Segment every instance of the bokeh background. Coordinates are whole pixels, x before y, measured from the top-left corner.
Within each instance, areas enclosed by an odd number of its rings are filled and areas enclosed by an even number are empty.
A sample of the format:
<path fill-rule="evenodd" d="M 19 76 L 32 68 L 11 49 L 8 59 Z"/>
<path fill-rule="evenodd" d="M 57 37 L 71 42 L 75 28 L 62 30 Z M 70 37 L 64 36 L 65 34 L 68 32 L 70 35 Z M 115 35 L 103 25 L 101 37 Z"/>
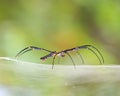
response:
<path fill-rule="evenodd" d="M 120 29 L 120 23 L 119 25 L 120 19 L 120 5 L 119 7 L 120 1 L 118 0 L 64 0 L 29 0 L 23 1 L 25 0 L 1 0 L 0 3 L 0 56 L 14 57 L 18 51 L 19 51 L 27 46 L 33 45 L 51 50 L 61 51 L 61 50 L 74 47 L 79 46 L 86 44 L 90 44 L 95 46 L 100 50 L 103 55 L 105 59 L 105 64 L 119 64 L 120 62 L 119 58 L 120 56 L 119 51 L 120 47 L 119 43 L 120 41 L 120 37 L 119 33 Z M 35 53 L 31 53 L 24 56 L 25 60 L 30 60 L 30 58 L 32 62 L 32 59 L 37 58 L 36 60 L 39 60 L 40 55 L 40 51 Z M 89 56 L 84 58 L 87 60 Z M 91 58 L 89 59 L 95 59 L 93 58 L 95 57 Z M 90 54 L 89 52 L 86 54 Z M 37 61 L 35 62 L 39 62 L 41 61 Z"/>
<path fill-rule="evenodd" d="M 120 48 L 120 1 L 118 0 L 0 0 L 0 56 L 3 57 L 12 57 L 14 58 L 17 53 L 22 49 L 28 46 L 32 45 L 43 48 L 55 51 L 60 51 L 65 49 L 74 47 L 88 44 L 96 46 L 99 49 L 103 56 L 105 60 L 105 64 L 119 64 L 120 62 L 120 58 L 119 60 L 120 54 L 119 52 Z M 39 58 L 48 53 L 45 53 L 41 51 L 33 51 L 35 52 L 31 52 L 27 53 L 20 57 L 21 60 L 29 61 L 33 62 L 42 63 Z M 84 60 L 85 60 L 87 64 L 99 64 L 99 62 L 96 58 L 91 52 L 84 50 L 83 51 L 79 51 L 83 54 Z M 74 58 L 76 63 L 79 63 L 79 58 L 74 54 L 71 56 Z M 70 62 L 67 57 L 64 61 L 61 60 L 62 64 L 65 62 Z M 51 58 L 44 63 L 50 63 L 51 65 Z"/>

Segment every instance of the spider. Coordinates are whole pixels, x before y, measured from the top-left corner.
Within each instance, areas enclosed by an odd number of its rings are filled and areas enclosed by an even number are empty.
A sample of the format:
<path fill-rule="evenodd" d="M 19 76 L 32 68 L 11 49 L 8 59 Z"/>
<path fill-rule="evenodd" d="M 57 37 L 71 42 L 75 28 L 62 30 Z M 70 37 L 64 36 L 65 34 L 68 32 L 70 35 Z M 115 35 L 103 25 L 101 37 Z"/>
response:
<path fill-rule="evenodd" d="M 50 53 L 40 58 L 41 60 L 45 60 L 51 57 L 53 57 L 52 66 L 52 70 L 54 66 L 54 63 L 56 56 L 65 57 L 65 55 L 68 55 L 72 62 L 74 66 L 74 68 L 76 68 L 75 63 L 72 58 L 70 54 L 69 53 L 69 52 L 74 51 L 76 51 L 81 58 L 83 64 L 84 62 L 82 55 L 77 51 L 84 49 L 88 49 L 89 50 L 94 54 L 95 54 L 95 55 L 98 59 L 101 65 L 102 64 L 104 63 L 104 59 L 102 55 L 98 49 L 92 45 L 84 45 L 80 46 L 68 49 L 63 50 L 58 52 L 54 51 L 51 51 L 46 49 L 33 46 L 30 46 L 23 49 L 14 57 L 18 57 L 23 54 L 29 51 L 36 50 L 42 50 Z M 101 56 L 101 60 L 100 58 Z"/>

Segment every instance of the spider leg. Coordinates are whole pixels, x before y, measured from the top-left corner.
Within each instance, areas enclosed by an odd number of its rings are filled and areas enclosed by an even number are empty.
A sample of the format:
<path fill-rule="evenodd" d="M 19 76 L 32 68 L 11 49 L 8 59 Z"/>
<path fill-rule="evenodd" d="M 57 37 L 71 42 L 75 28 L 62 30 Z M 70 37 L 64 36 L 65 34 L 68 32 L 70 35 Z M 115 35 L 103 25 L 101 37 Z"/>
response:
<path fill-rule="evenodd" d="M 53 52 L 46 49 L 33 46 L 28 46 L 30 47 L 27 47 L 23 49 L 18 53 L 17 54 L 15 57 L 17 57 L 29 51 L 34 50 L 43 50 L 49 52 Z"/>
<path fill-rule="evenodd" d="M 75 63 L 71 56 L 68 52 L 65 52 L 65 54 L 67 54 L 70 58 L 73 64 L 75 69 L 76 69 Z"/>
<path fill-rule="evenodd" d="M 99 57 L 96 53 L 95 51 L 94 51 L 90 48 L 88 48 L 89 50 L 95 54 L 98 59 L 100 63 L 101 65 L 102 63 Z"/>
<path fill-rule="evenodd" d="M 77 53 L 80 57 L 82 61 L 82 64 L 85 64 L 84 60 L 82 55 L 77 51 Z"/>
<path fill-rule="evenodd" d="M 54 62 L 57 55 L 56 53 L 53 58 L 52 66 L 52 70 L 54 67 Z"/>
<path fill-rule="evenodd" d="M 15 57 L 17 58 L 19 56 L 27 52 L 27 51 L 31 51 L 32 49 L 29 47 L 27 47 L 23 49 L 18 53 L 17 54 Z"/>
<path fill-rule="evenodd" d="M 54 51 L 52 52 L 51 52 L 48 54 L 40 58 L 41 60 L 45 60 L 49 58 L 53 57 L 52 68 L 53 70 L 54 65 L 54 61 L 57 54 L 59 54 L 55 51 Z"/>
<path fill-rule="evenodd" d="M 32 50 L 33 49 L 28 49 L 26 50 L 25 50 L 21 53 L 15 56 L 16 58 L 22 55 L 27 52 Z"/>
<path fill-rule="evenodd" d="M 79 49 L 87 49 L 89 50 L 95 54 L 99 61 L 100 62 L 100 64 L 103 64 L 104 63 L 104 59 L 101 53 L 100 53 L 100 51 L 95 47 L 91 45 L 83 45 L 83 46 L 79 46 L 77 50 Z M 99 57 L 98 54 L 100 55 L 101 59 Z M 96 50 L 97 51 L 97 53 L 94 50 Z M 93 49 L 91 49 L 92 47 Z M 101 61 L 101 59 L 103 60 Z M 99 53 L 97 54 L 97 53 Z M 94 50 L 93 50 L 94 49 Z"/>
<path fill-rule="evenodd" d="M 97 51 L 101 57 L 102 61 L 103 65 L 104 63 L 104 59 L 100 51 L 95 47 L 91 45 L 91 47 Z"/>
<path fill-rule="evenodd" d="M 54 62 L 57 55 L 60 54 L 61 57 L 64 57 L 64 55 L 60 53 L 62 53 L 67 54 L 70 58 L 73 64 L 75 69 L 76 69 L 76 67 L 74 61 L 69 53 L 67 51 L 69 50 L 63 50 L 65 51 L 58 52 L 54 55 L 52 65 L 52 70 L 54 66 Z"/>

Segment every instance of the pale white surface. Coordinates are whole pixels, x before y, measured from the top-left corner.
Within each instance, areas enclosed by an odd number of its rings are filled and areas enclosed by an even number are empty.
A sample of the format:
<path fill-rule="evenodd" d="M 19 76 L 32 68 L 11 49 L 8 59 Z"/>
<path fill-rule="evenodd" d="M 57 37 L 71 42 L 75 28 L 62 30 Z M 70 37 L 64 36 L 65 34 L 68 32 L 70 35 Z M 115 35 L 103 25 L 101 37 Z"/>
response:
<path fill-rule="evenodd" d="M 13 96 L 11 95 L 10 95 L 9 91 L 3 86 L 0 85 L 0 96 Z"/>
<path fill-rule="evenodd" d="M 53 71 L 52 69 L 52 65 L 50 64 L 40 64 L 28 62 L 22 61 L 15 59 L 14 59 L 7 57 L 0 57 L 0 60 L 5 61 L 11 62 L 11 65 L 15 65 L 14 66 L 10 66 L 12 70 L 14 70 L 15 73 L 18 73 L 25 77 L 26 76 L 30 78 L 34 78 L 34 79 L 38 78 L 42 78 L 45 77 L 43 78 L 50 76 L 58 76 L 68 80 L 72 83 L 70 84 L 83 83 L 81 84 L 86 83 L 103 82 L 111 81 L 118 82 L 120 81 L 120 66 L 118 65 L 84 65 L 76 66 L 76 68 L 75 70 L 73 65 L 55 65 Z"/>

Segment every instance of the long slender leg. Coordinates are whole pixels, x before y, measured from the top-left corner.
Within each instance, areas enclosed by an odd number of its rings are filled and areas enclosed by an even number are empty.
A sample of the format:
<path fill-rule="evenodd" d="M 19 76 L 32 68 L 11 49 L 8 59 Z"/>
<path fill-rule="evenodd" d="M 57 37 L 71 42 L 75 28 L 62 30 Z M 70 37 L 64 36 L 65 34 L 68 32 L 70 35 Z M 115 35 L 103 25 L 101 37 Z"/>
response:
<path fill-rule="evenodd" d="M 54 61 L 56 57 L 57 53 L 53 58 L 52 66 L 52 70 L 54 67 Z"/>
<path fill-rule="evenodd" d="M 71 56 L 68 52 L 65 52 L 70 58 L 73 64 L 75 69 L 76 69 L 76 65 L 75 65 L 74 61 Z"/>
<path fill-rule="evenodd" d="M 90 48 L 88 48 L 89 50 L 95 54 L 98 59 L 100 63 L 101 65 L 102 63 L 98 55 Z"/>
<path fill-rule="evenodd" d="M 19 54 L 18 54 L 15 56 L 16 58 L 27 52 L 32 50 L 33 49 L 30 49 L 26 50 L 23 52 Z"/>
<path fill-rule="evenodd" d="M 100 51 L 95 47 L 91 45 L 91 47 L 97 51 L 101 57 L 102 58 L 102 62 L 104 65 L 104 59 Z"/>
<path fill-rule="evenodd" d="M 18 53 L 17 54 L 15 57 L 18 58 L 16 57 L 20 56 L 20 54 L 24 54 L 25 52 L 30 51 L 29 47 L 27 47 L 23 49 Z"/>
<path fill-rule="evenodd" d="M 51 51 L 46 49 L 33 46 L 28 46 L 30 47 L 27 47 L 21 50 L 15 57 L 17 57 L 29 51 L 34 50 L 43 50 L 47 52 L 53 52 Z"/>
<path fill-rule="evenodd" d="M 84 60 L 82 55 L 77 51 L 77 52 L 80 57 L 82 61 L 82 64 L 85 64 Z"/>
<path fill-rule="evenodd" d="M 87 49 L 94 53 L 99 60 L 101 64 L 104 63 L 104 59 L 102 55 L 99 50 L 95 47 L 91 45 L 85 45 L 77 47 L 78 49 L 76 50 L 81 49 Z M 101 59 L 99 57 L 95 51 L 91 49 L 91 48 L 95 49 L 101 57 Z M 102 62 L 101 60 L 102 59 Z"/>

